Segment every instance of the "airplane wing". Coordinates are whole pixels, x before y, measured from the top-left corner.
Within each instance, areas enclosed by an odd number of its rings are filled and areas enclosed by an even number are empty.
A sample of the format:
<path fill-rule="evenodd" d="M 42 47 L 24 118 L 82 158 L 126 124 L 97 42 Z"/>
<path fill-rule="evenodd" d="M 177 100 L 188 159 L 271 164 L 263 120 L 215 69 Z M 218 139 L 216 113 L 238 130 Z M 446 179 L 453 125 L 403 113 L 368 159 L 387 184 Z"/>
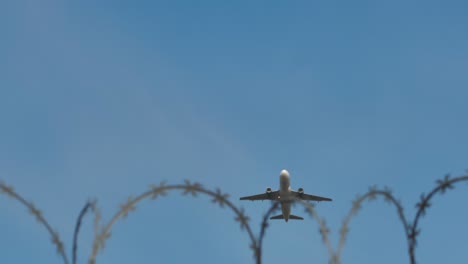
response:
<path fill-rule="evenodd" d="M 332 201 L 332 199 L 330 198 L 318 196 L 308 194 L 304 193 L 300 193 L 295 191 L 291 191 L 292 194 L 296 197 L 303 200 L 320 201 Z"/>
<path fill-rule="evenodd" d="M 252 200 L 250 201 L 259 200 L 277 200 L 277 199 L 279 195 L 279 191 L 273 191 L 269 193 L 265 193 L 249 196 L 241 197 L 240 200 Z"/>

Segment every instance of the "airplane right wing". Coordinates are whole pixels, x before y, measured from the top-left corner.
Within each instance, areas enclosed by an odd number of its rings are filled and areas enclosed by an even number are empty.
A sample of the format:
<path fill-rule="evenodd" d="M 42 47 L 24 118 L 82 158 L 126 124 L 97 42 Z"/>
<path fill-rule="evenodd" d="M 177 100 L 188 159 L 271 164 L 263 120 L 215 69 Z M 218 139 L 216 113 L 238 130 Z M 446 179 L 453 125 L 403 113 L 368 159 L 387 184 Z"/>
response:
<path fill-rule="evenodd" d="M 252 200 L 250 201 L 259 200 L 277 200 L 279 195 L 279 191 L 271 191 L 273 192 L 268 192 L 260 194 L 249 196 L 241 197 L 240 200 Z"/>
<path fill-rule="evenodd" d="M 292 194 L 296 197 L 303 200 L 320 201 L 332 201 L 332 199 L 330 198 L 313 195 L 304 193 L 297 192 L 295 191 L 291 191 Z"/>

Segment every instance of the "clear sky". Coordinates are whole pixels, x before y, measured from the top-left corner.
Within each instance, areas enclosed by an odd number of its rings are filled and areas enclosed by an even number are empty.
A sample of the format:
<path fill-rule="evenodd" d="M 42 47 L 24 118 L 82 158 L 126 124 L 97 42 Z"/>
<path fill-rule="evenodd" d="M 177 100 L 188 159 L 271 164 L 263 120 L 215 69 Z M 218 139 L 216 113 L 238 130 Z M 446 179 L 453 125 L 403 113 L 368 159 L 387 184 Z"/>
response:
<path fill-rule="evenodd" d="M 280 169 L 289 169 L 293 188 L 303 187 L 306 192 L 334 198 L 332 203 L 320 203 L 317 209 L 330 226 L 332 239 L 336 244 L 338 228 L 356 194 L 365 192 L 370 185 L 391 186 L 412 218 L 420 193 L 434 187 L 434 181 L 449 173 L 460 176 L 468 166 L 468 15 L 467 1 L 118 1 L 2 0 L 0 4 L 0 178 L 36 204 L 57 230 L 70 251 L 74 223 L 80 209 L 88 198 L 97 198 L 106 220 L 127 197 L 147 190 L 149 184 L 166 180 L 170 183 L 180 183 L 187 178 L 211 188 L 219 187 L 230 195 L 235 204 L 245 208 L 257 233 L 261 216 L 270 207 L 267 202 L 240 202 L 237 197 L 263 192 L 266 187 L 278 188 Z M 205 196 L 193 199 L 174 193 L 167 198 L 143 203 L 125 220 L 119 221 L 98 263 L 245 263 L 253 262 L 247 234 L 240 231 L 232 213 L 213 206 Z M 423 230 L 417 250 L 419 263 L 465 263 L 468 258 L 468 214 L 466 209 L 468 185 L 463 185 L 435 201 L 421 224 Z M 381 201 L 368 204 L 352 222 L 349 238 L 343 253 L 343 263 L 408 263 L 404 234 L 393 208 Z M 61 263 L 47 233 L 19 204 L 0 196 L 0 263 Z M 301 222 L 273 222 L 267 234 L 264 251 L 264 263 L 328 263 L 315 220 L 308 219 Z M 92 220 L 87 217 L 80 241 L 79 262 L 85 263 L 91 246 Z M 297 206 L 292 213 L 304 215 L 303 210 Z"/>

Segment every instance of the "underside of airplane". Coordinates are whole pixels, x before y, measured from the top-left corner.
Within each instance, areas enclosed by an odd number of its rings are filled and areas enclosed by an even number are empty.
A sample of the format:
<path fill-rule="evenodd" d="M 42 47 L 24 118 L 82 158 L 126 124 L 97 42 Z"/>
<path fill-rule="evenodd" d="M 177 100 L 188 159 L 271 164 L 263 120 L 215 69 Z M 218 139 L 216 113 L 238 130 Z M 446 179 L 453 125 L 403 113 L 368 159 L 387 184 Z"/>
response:
<path fill-rule="evenodd" d="M 292 190 L 290 187 L 290 178 L 288 170 L 282 170 L 280 174 L 280 189 L 275 191 L 270 188 L 266 188 L 266 192 L 259 194 L 249 196 L 241 197 L 240 200 L 249 200 L 253 201 L 258 200 L 266 200 L 279 201 L 281 205 L 282 214 L 275 216 L 270 217 L 271 220 L 284 219 L 287 223 L 289 219 L 298 220 L 303 220 L 302 217 L 290 214 L 291 208 L 291 203 L 298 199 L 302 200 L 315 201 L 332 201 L 332 199 L 330 198 L 313 195 L 304 193 L 304 189 L 299 187 L 297 191 Z"/>

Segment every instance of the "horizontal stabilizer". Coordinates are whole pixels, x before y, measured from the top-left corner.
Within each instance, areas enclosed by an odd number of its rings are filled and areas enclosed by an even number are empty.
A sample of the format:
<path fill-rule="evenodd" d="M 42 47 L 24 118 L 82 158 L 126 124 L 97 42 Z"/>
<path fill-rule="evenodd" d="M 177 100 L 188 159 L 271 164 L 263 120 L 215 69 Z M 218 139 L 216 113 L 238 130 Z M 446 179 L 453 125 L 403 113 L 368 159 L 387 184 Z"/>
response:
<path fill-rule="evenodd" d="M 300 220 L 304 220 L 304 218 L 299 216 L 294 215 L 290 215 L 289 218 L 289 219 Z"/>
<path fill-rule="evenodd" d="M 289 218 L 289 219 L 298 220 L 303 220 L 305 219 L 299 216 L 294 215 L 290 215 Z M 270 219 L 274 220 L 283 219 L 284 219 L 284 217 L 281 213 L 280 215 L 270 217 Z"/>
<path fill-rule="evenodd" d="M 275 220 L 280 219 L 284 219 L 284 217 L 281 213 L 280 215 L 270 217 L 270 219 L 274 219 Z"/>

